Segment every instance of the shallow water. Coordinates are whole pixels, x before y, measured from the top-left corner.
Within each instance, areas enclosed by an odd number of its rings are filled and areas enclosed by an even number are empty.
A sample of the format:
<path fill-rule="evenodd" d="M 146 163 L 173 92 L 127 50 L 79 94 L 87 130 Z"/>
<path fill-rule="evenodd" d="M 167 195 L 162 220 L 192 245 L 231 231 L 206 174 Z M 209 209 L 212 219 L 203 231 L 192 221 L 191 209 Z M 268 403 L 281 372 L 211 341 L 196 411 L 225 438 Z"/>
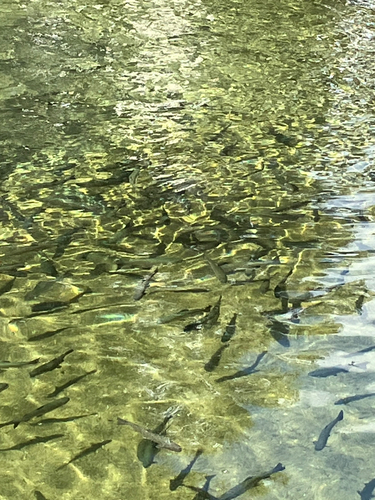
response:
<path fill-rule="evenodd" d="M 336 406 L 338 399 L 375 392 L 374 221 L 375 209 L 374 76 L 373 48 L 375 3 L 363 2 L 147 2 L 113 0 L 54 2 L 38 0 L 24 4 L 14 0 L 0 5 L 0 105 L 1 109 L 0 276 L 0 360 L 13 363 L 39 360 L 38 364 L 0 367 L 0 383 L 8 384 L 0 393 L 0 423 L 18 421 L 49 402 L 69 396 L 69 402 L 49 412 L 0 429 L 0 499 L 29 498 L 65 499 L 193 499 L 196 493 L 185 487 L 171 492 L 168 482 L 187 466 L 199 448 L 204 451 L 183 483 L 201 489 L 207 475 L 214 475 L 208 491 L 217 498 L 249 476 L 259 476 L 281 462 L 285 468 L 243 494 L 241 498 L 333 500 L 356 497 L 375 476 L 372 455 L 375 428 L 372 396 Z M 141 435 L 116 423 L 119 416 L 151 429 L 157 428 L 167 414 L 174 414 L 166 434 L 183 448 L 181 454 L 162 449 L 146 469 L 136 456 Z M 31 378 L 29 372 L 72 349 L 60 366 Z M 321 452 L 313 446 L 324 428 L 344 411 Z M 236 330 L 227 347 L 219 352 L 221 337 L 236 313 Z M 211 318 L 221 296 L 218 320 Z M 148 288 L 143 280 L 157 268 Z"/>

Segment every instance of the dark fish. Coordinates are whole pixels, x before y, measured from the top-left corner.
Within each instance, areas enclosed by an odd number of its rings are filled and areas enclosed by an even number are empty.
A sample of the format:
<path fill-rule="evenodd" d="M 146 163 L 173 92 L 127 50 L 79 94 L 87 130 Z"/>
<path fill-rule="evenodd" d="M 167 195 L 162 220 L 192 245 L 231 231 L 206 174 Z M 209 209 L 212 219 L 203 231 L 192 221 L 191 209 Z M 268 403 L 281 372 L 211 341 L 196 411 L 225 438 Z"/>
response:
<path fill-rule="evenodd" d="M 188 475 L 191 471 L 195 463 L 199 457 L 203 452 L 203 450 L 202 449 L 198 449 L 192 461 L 188 464 L 186 468 L 182 470 L 181 471 L 175 478 L 170 480 L 170 491 L 174 491 L 183 484 L 183 482 Z"/>
<path fill-rule="evenodd" d="M 151 281 L 154 276 L 158 271 L 158 267 L 154 266 L 150 271 L 150 273 L 142 279 L 140 283 L 137 286 L 135 290 L 133 298 L 135 301 L 139 300 L 143 297 L 146 292 L 146 290 L 149 286 Z"/>
<path fill-rule="evenodd" d="M 42 365 L 31 371 L 29 375 L 32 378 L 46 372 L 51 371 L 57 368 L 60 368 L 61 363 L 63 362 L 65 357 L 69 354 L 73 352 L 73 349 L 70 349 L 61 355 Z"/>
<path fill-rule="evenodd" d="M 208 257 L 206 255 L 204 258 L 209 265 L 212 271 L 216 277 L 220 282 L 224 284 L 227 283 L 227 276 L 221 267 L 215 262 Z"/>
<path fill-rule="evenodd" d="M 215 476 L 216 475 L 211 475 L 209 476 L 205 476 L 206 481 L 205 482 L 204 486 L 202 488 L 186 485 L 186 487 L 196 492 L 197 493 L 193 499 L 194 500 L 217 500 L 216 497 L 215 497 L 208 493 L 208 488 L 209 490 L 210 483 Z"/>
<path fill-rule="evenodd" d="M 27 422 L 33 418 L 42 416 L 66 404 L 70 400 L 67 396 L 63 398 L 59 399 L 46 404 L 24 415 L 21 419 L 12 421 L 5 424 L 0 424 L 0 426 L 8 425 L 13 424 L 15 429 L 21 422 Z"/>
<path fill-rule="evenodd" d="M 41 262 L 40 267 L 40 271 L 45 274 L 55 277 L 59 276 L 58 275 L 58 272 L 52 260 L 45 260 Z"/>
<path fill-rule="evenodd" d="M 209 312 L 195 322 L 189 324 L 184 327 L 184 332 L 189 332 L 195 330 L 199 330 L 205 327 L 211 328 L 217 321 L 219 317 L 220 313 L 220 308 L 222 296 L 220 295 L 219 299 L 214 306 L 210 308 Z"/>
<path fill-rule="evenodd" d="M 362 315 L 362 309 L 365 297 L 366 296 L 362 295 L 358 297 L 355 303 L 355 308 L 358 314 Z"/>
<path fill-rule="evenodd" d="M 361 500 L 370 500 L 374 498 L 373 491 L 374 493 L 375 485 L 375 479 L 373 479 L 367 483 L 365 483 L 365 486 L 362 491 L 357 491 L 361 498 Z"/>
<path fill-rule="evenodd" d="M 170 315 L 160 318 L 158 321 L 159 324 L 165 324 L 184 317 L 186 316 L 198 314 L 202 313 L 207 312 L 211 309 L 211 306 L 207 306 L 206 308 L 188 309 L 184 309 Z"/>
<path fill-rule="evenodd" d="M 0 289 L 0 295 L 2 295 L 5 293 L 9 292 L 12 288 L 16 279 L 16 275 L 14 278 L 6 282 Z"/>
<path fill-rule="evenodd" d="M 105 440 L 99 443 L 95 443 L 90 446 L 79 453 L 75 456 L 68 462 L 60 466 L 57 470 L 59 470 L 71 463 L 92 453 L 96 452 L 96 451 L 112 441 L 110 438 L 109 440 Z"/>
<path fill-rule="evenodd" d="M 290 329 L 289 325 L 288 325 L 273 318 L 269 320 L 271 321 L 271 323 L 268 327 L 271 335 L 278 343 L 284 347 L 290 347 L 290 342 L 288 336 Z"/>
<path fill-rule="evenodd" d="M 221 295 L 216 303 L 211 309 L 201 320 L 202 326 L 210 328 L 216 324 L 220 314 L 220 309 L 222 296 Z"/>
<path fill-rule="evenodd" d="M 47 302 L 44 302 L 32 305 L 32 313 L 44 313 L 62 309 L 68 307 L 70 303 L 69 302 L 59 301 L 51 301 Z"/>
<path fill-rule="evenodd" d="M 241 370 L 231 375 L 225 376 L 222 377 L 215 380 L 215 382 L 220 383 L 225 381 L 234 379 L 246 376 L 257 372 L 256 368 L 262 359 L 267 353 L 267 351 L 264 351 L 258 355 L 255 362 L 249 367 L 243 370 Z"/>
<path fill-rule="evenodd" d="M 322 378 L 332 376 L 336 376 L 340 373 L 347 373 L 349 370 L 343 368 L 337 367 L 327 367 L 329 368 L 324 368 L 318 369 L 308 373 L 309 376 Z"/>
<path fill-rule="evenodd" d="M 52 440 L 60 438 L 64 436 L 63 434 L 53 434 L 55 435 L 45 436 L 39 436 L 32 439 L 28 441 L 23 442 L 8 448 L 0 448 L 0 452 L 3 451 L 20 450 L 28 446 L 41 443 L 46 443 Z"/>
<path fill-rule="evenodd" d="M 350 396 L 342 399 L 340 399 L 334 403 L 336 405 L 347 404 L 352 402 L 355 401 L 361 400 L 366 398 L 375 396 L 375 393 L 369 393 L 367 394 Z"/>
<path fill-rule="evenodd" d="M 227 342 L 234 336 L 236 329 L 236 322 L 237 314 L 235 313 L 226 327 L 226 329 L 221 338 L 221 342 Z"/>
<path fill-rule="evenodd" d="M 319 437 L 317 441 L 314 441 L 315 446 L 315 450 L 318 451 L 322 450 L 326 446 L 330 433 L 333 428 L 339 421 L 343 420 L 343 411 L 341 410 L 337 417 L 330 423 L 326 425 L 322 431 L 321 432 Z"/>
<path fill-rule="evenodd" d="M 248 477 L 236 486 L 232 488 L 219 497 L 218 496 L 218 500 L 231 500 L 241 495 L 248 490 L 257 486 L 259 482 L 265 479 L 278 472 L 285 470 L 285 467 L 279 462 L 274 468 L 268 471 L 257 476 L 250 476 Z"/>
<path fill-rule="evenodd" d="M 210 359 L 204 366 L 205 371 L 210 372 L 212 372 L 219 364 L 224 350 L 229 346 L 228 344 L 224 344 L 214 353 Z"/>
<path fill-rule="evenodd" d="M 263 280 L 261 285 L 259 289 L 259 292 L 263 294 L 267 293 L 269 291 L 270 287 L 270 278 L 268 278 Z"/>
<path fill-rule="evenodd" d="M 70 327 L 64 327 L 56 330 L 45 332 L 44 333 L 32 336 L 27 339 L 28 342 L 43 340 L 47 338 L 49 338 L 69 328 Z"/>
<path fill-rule="evenodd" d="M 5 383 L 0 383 L 0 392 L 1 392 L 5 390 L 9 387 L 9 384 Z"/>
<path fill-rule="evenodd" d="M 58 418 L 51 418 L 39 420 L 37 423 L 32 423 L 29 425 L 38 426 L 43 424 L 64 423 L 74 421 L 83 418 L 95 415 L 97 415 L 97 413 L 93 413 L 91 414 L 87 414 L 75 416 L 66 417 Z"/>
<path fill-rule="evenodd" d="M 229 129 L 229 128 L 232 124 L 230 123 L 226 125 L 225 125 L 221 130 L 209 138 L 208 141 L 216 141 L 221 138 L 225 131 Z"/>
<path fill-rule="evenodd" d="M 284 278 L 278 283 L 274 289 L 274 296 L 279 299 L 281 300 L 282 308 L 282 310 L 286 312 L 288 309 L 288 303 L 289 297 L 286 288 L 286 282 L 289 277 L 290 277 L 294 270 L 294 268 L 292 268 Z"/>
<path fill-rule="evenodd" d="M 46 498 L 40 491 L 36 490 L 34 493 L 36 500 L 47 500 Z"/>
<path fill-rule="evenodd" d="M 11 362 L 13 361 L 0 361 L 0 369 L 15 368 L 31 365 L 39 363 L 40 359 L 41 358 L 38 358 L 31 361 Z"/>
<path fill-rule="evenodd" d="M 137 449 L 137 457 L 143 465 L 144 468 L 148 468 L 150 466 L 154 463 L 154 459 L 157 454 L 160 450 L 157 443 L 148 439 L 142 439 L 139 443 Z M 156 427 L 152 432 L 164 436 L 166 435 L 166 425 L 172 417 L 168 416 L 163 419 L 163 422 Z"/>
<path fill-rule="evenodd" d="M 80 228 L 73 228 L 56 238 L 56 242 L 57 244 L 55 252 L 53 256 L 53 259 L 60 257 L 64 254 L 65 250 L 71 242 L 73 238 L 74 233 L 75 233 L 80 230 L 78 229 Z"/>
<path fill-rule="evenodd" d="M 96 369 L 93 370 L 82 375 L 76 377 L 61 385 L 62 386 L 57 386 L 53 392 L 47 395 L 48 398 L 57 396 L 59 394 L 64 390 L 74 384 L 78 382 L 87 376 L 91 374 L 96 373 Z"/>
<path fill-rule="evenodd" d="M 118 418 L 117 420 L 119 425 L 128 425 L 134 429 L 135 431 L 140 433 L 144 438 L 154 442 L 161 448 L 165 448 L 177 452 L 181 452 L 182 448 L 177 444 L 172 441 L 168 437 L 157 434 L 152 431 L 142 427 L 138 425 L 124 419 Z"/>

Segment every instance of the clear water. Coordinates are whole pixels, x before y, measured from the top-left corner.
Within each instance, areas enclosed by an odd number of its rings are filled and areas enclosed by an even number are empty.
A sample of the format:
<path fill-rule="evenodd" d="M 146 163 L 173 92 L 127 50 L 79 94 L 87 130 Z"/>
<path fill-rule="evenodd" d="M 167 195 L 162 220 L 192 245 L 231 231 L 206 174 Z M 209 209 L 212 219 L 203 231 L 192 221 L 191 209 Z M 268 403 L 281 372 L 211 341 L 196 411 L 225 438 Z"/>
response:
<path fill-rule="evenodd" d="M 285 468 L 242 494 L 241 499 L 354 499 L 375 476 L 372 453 L 375 437 L 374 396 L 335 406 L 338 399 L 375 392 L 375 337 L 375 273 L 374 72 L 373 51 L 375 5 L 370 2 L 111 1 L 6 1 L 0 5 L 0 141 L 0 335 L 1 361 L 16 363 L 40 359 L 38 364 L 8 367 L 1 363 L 0 422 L 25 421 L 0 428 L 0 499 L 130 499 L 134 500 L 191 499 L 200 494 L 183 486 L 171 492 L 169 482 L 192 460 L 198 448 L 204 450 L 183 483 L 201 489 L 207 475 L 215 475 L 209 486 L 210 494 L 218 498 L 247 477 L 261 475 L 281 462 Z M 119 416 L 153 430 L 169 414 L 174 414 L 166 433 L 183 448 L 181 453 L 160 449 L 152 466 L 144 469 L 136 454 L 141 435 L 116 423 Z M 236 331 L 217 366 L 204 367 L 222 345 L 221 337 L 234 314 L 237 318 Z M 222 296 L 219 320 L 195 330 L 184 332 L 214 305 Z M 313 448 L 323 428 L 337 417 L 342 408 L 344 413 L 321 452 Z M 59 367 L 31 378 L 31 371 L 72 349 Z M 46 414 L 27 419 L 31 411 L 67 396 L 70 401 Z M 142 280 L 156 265 L 157 271 L 140 300 L 133 300 Z M 56 388 L 88 372 L 93 372 L 49 398 Z M 342 369 L 329 376 L 308 375 L 326 367 Z M 258 357 L 259 364 L 247 373 Z"/>

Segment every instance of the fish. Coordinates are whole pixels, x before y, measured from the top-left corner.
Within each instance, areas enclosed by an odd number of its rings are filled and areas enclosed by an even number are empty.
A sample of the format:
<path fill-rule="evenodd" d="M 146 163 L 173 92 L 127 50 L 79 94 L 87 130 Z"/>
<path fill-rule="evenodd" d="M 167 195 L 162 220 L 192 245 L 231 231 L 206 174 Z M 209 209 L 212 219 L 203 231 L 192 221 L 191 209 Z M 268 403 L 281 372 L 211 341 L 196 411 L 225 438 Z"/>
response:
<path fill-rule="evenodd" d="M 340 399 L 334 403 L 336 405 L 347 404 L 354 401 L 361 400 L 366 398 L 375 396 L 375 393 L 369 393 L 367 394 L 357 395 L 351 396 L 344 398 Z"/>
<path fill-rule="evenodd" d="M 44 332 L 45 333 L 35 335 L 28 338 L 27 341 L 30 342 L 42 340 L 49 338 L 69 328 L 70 327 L 64 327 L 56 330 Z"/>
<path fill-rule="evenodd" d="M 269 291 L 270 287 L 270 278 L 265 278 L 267 279 L 262 280 L 262 282 L 260 286 L 258 291 L 263 294 L 267 293 Z"/>
<path fill-rule="evenodd" d="M 53 255 L 52 259 L 55 259 L 62 256 L 64 254 L 65 250 L 71 242 L 75 233 L 81 229 L 79 228 L 73 228 L 64 233 L 56 238 L 56 242 L 57 244 L 54 255 Z"/>
<path fill-rule="evenodd" d="M 10 291 L 12 288 L 16 279 L 16 275 L 13 279 L 7 281 L 0 289 L 0 295 L 2 295 Z"/>
<path fill-rule="evenodd" d="M 175 443 L 167 437 L 153 432 L 153 431 L 149 430 L 122 418 L 117 418 L 118 425 L 127 425 L 133 428 L 135 431 L 140 433 L 144 438 L 157 443 L 159 448 L 165 448 L 169 450 L 177 452 L 181 452 L 182 450 L 181 446 Z"/>
<path fill-rule="evenodd" d="M 289 325 L 288 325 L 273 318 L 270 318 L 271 323 L 268 327 L 271 335 L 278 343 L 284 347 L 290 347 L 290 342 L 288 336 L 290 329 Z"/>
<path fill-rule="evenodd" d="M 30 377 L 32 378 L 39 375 L 53 370 L 57 368 L 60 368 L 61 363 L 62 363 L 67 355 L 73 352 L 73 349 L 70 349 L 61 355 L 42 365 L 36 368 L 29 373 Z"/>
<path fill-rule="evenodd" d="M 205 327 L 211 328 L 217 321 L 219 317 L 220 313 L 220 308 L 222 296 L 220 295 L 219 299 L 214 306 L 210 308 L 208 313 L 196 321 L 185 326 L 183 330 L 187 333 L 196 330 L 200 330 Z"/>
<path fill-rule="evenodd" d="M 333 428 L 338 422 L 343 420 L 343 416 L 344 416 L 343 410 L 341 410 L 338 415 L 333 421 L 326 425 L 322 431 L 321 432 L 319 437 L 317 441 L 314 441 L 315 449 L 317 451 L 321 451 L 326 445 L 331 432 Z"/>
<path fill-rule="evenodd" d="M 158 320 L 158 324 L 165 324 L 173 321 L 177 319 L 182 318 L 186 316 L 198 314 L 202 313 L 207 312 L 211 309 L 210 305 L 204 308 L 190 309 L 184 309 L 170 315 L 166 316 L 163 317 Z"/>
<path fill-rule="evenodd" d="M 0 448 L 0 452 L 6 451 L 21 450 L 26 447 L 29 446 L 36 444 L 42 443 L 46 443 L 52 440 L 64 437 L 64 434 L 53 434 L 55 435 L 45 436 L 38 436 L 32 439 L 18 444 L 8 448 Z"/>
<path fill-rule="evenodd" d="M 139 443 L 137 449 L 137 457 L 142 464 L 144 468 L 148 468 L 150 466 L 154 463 L 154 459 L 157 454 L 160 450 L 157 443 L 148 439 L 143 438 Z M 166 435 L 166 425 L 173 416 L 169 415 L 164 418 L 162 423 L 157 426 L 152 432 L 164 436 Z"/>
<path fill-rule="evenodd" d="M 97 415 L 97 413 L 92 413 L 90 414 L 86 414 L 82 415 L 65 417 L 59 418 L 50 418 L 39 420 L 39 421 L 35 423 L 31 423 L 30 425 L 34 426 L 38 426 L 47 424 L 60 423 L 64 423 L 74 421 L 83 418 L 95 415 Z"/>
<path fill-rule="evenodd" d="M 154 276 L 158 271 L 158 268 L 159 267 L 155 266 L 151 268 L 150 273 L 143 278 L 140 283 L 136 286 L 133 298 L 136 301 L 140 300 L 145 294 L 146 290 L 149 286 L 151 281 Z"/>
<path fill-rule="evenodd" d="M 22 361 L 18 362 L 6 361 L 0 361 L 0 369 L 15 368 L 31 365 L 36 364 L 40 362 L 40 358 L 37 358 L 31 361 Z"/>
<path fill-rule="evenodd" d="M 361 491 L 357 491 L 361 498 L 361 500 L 370 500 L 375 497 L 374 496 L 373 494 L 375 487 L 375 479 L 373 479 L 367 483 L 365 483 L 365 487 Z"/>
<path fill-rule="evenodd" d="M 46 498 L 40 491 L 36 490 L 34 493 L 36 500 L 47 500 Z"/>
<path fill-rule="evenodd" d="M 64 390 L 74 384 L 78 382 L 87 376 L 91 374 L 96 373 L 96 369 L 93 370 L 85 373 L 72 379 L 65 383 L 60 386 L 57 386 L 53 392 L 47 395 L 48 398 L 54 397 L 61 393 Z"/>
<path fill-rule="evenodd" d="M 331 376 L 336 376 L 340 373 L 346 373 L 350 371 L 348 370 L 343 368 L 337 367 L 326 367 L 328 368 L 324 368 L 318 369 L 308 373 L 309 376 L 323 378 Z"/>
<path fill-rule="evenodd" d="M 226 327 L 226 329 L 221 338 L 221 342 L 228 342 L 234 336 L 236 329 L 236 322 L 237 314 L 235 313 Z"/>
<path fill-rule="evenodd" d="M 212 355 L 210 359 L 204 366 L 205 371 L 210 372 L 212 372 L 219 365 L 222 355 L 224 351 L 229 345 L 230 344 L 224 344 Z"/>
<path fill-rule="evenodd" d="M 229 380 L 246 376 L 257 372 L 256 368 L 259 364 L 262 359 L 267 353 L 267 351 L 264 351 L 258 355 L 254 363 L 249 367 L 243 370 L 238 371 L 235 373 L 231 375 L 221 377 L 215 380 L 216 383 L 220 383 Z"/>
<path fill-rule="evenodd" d="M 282 309 L 285 313 L 288 309 L 288 305 L 289 297 L 286 288 L 286 282 L 289 277 L 290 277 L 294 270 L 294 266 L 283 279 L 278 283 L 274 289 L 274 296 L 279 299 L 281 300 Z"/>
<path fill-rule="evenodd" d="M 68 307 L 69 303 L 68 301 L 46 301 L 48 302 L 43 302 L 36 304 L 33 305 L 31 309 L 32 313 L 44 313 L 62 309 Z"/>
<path fill-rule="evenodd" d="M 5 390 L 9 387 L 9 384 L 5 383 L 0 383 L 0 392 L 1 392 Z"/>
<path fill-rule="evenodd" d="M 217 498 L 210 494 L 208 491 L 210 484 L 210 483 L 215 476 L 216 475 L 214 475 L 205 476 L 206 480 L 204 486 L 201 488 L 188 485 L 183 485 L 186 487 L 196 492 L 197 493 L 193 499 L 194 500 L 217 500 Z"/>
<path fill-rule="evenodd" d="M 223 270 L 217 263 L 206 256 L 204 256 L 204 258 L 209 265 L 216 278 L 223 284 L 227 283 L 227 276 Z"/>
<path fill-rule="evenodd" d="M 211 309 L 201 320 L 202 326 L 210 328 L 216 324 L 220 314 L 220 309 L 222 296 L 220 295 L 219 299 Z"/>
<path fill-rule="evenodd" d="M 180 471 L 180 472 L 175 478 L 170 480 L 170 489 L 171 491 L 175 491 L 178 487 L 182 486 L 183 482 L 188 475 L 191 471 L 198 458 L 202 455 L 203 451 L 202 449 L 198 449 L 194 457 L 191 462 L 187 465 L 187 467 Z"/>
<path fill-rule="evenodd" d="M 360 316 L 362 313 L 362 309 L 365 297 L 364 295 L 360 295 L 355 302 L 355 307 L 356 311 Z"/>
<path fill-rule="evenodd" d="M 110 438 L 109 440 L 105 440 L 101 442 L 92 444 L 92 445 L 85 449 L 80 452 L 76 455 L 68 462 L 60 466 L 57 470 L 61 470 L 64 467 L 75 461 L 80 459 L 92 453 L 96 452 L 96 451 L 112 441 Z"/>
<path fill-rule="evenodd" d="M 236 486 L 232 488 L 223 494 L 218 497 L 218 500 L 232 500 L 236 498 L 244 493 L 248 490 L 257 486 L 259 482 L 265 479 L 270 477 L 274 474 L 285 470 L 285 467 L 279 462 L 274 468 L 257 476 L 249 476 Z"/>
<path fill-rule="evenodd" d="M 66 404 L 71 398 L 65 397 L 51 402 L 44 405 L 28 413 L 19 419 L 10 421 L 2 424 L 0 424 L 0 428 L 9 425 L 14 425 L 15 429 L 19 424 L 23 422 L 27 422 L 33 418 L 42 416 Z"/>

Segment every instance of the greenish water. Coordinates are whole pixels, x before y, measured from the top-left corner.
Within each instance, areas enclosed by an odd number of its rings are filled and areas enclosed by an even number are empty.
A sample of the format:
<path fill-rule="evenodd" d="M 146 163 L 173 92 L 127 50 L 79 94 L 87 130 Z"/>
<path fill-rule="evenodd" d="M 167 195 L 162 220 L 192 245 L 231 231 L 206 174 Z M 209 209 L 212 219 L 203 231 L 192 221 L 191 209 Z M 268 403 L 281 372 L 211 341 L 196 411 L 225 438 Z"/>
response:
<path fill-rule="evenodd" d="M 2 1 L 0 8 L 0 144 L 0 362 L 40 362 L 21 366 L 0 365 L 0 423 L 22 422 L 0 427 L 0 500 L 39 498 L 66 500 L 128 498 L 133 500 L 200 499 L 196 492 L 183 487 L 171 492 L 169 483 L 193 458 L 198 449 L 204 450 L 183 483 L 202 489 L 207 475 L 214 475 L 208 492 L 218 498 L 243 480 L 270 471 L 280 462 L 286 467 L 239 498 L 332 500 L 355 497 L 375 475 L 372 454 L 375 438 L 372 397 L 336 406 L 338 399 L 375 392 L 374 324 L 375 259 L 374 254 L 375 179 L 374 166 L 374 5 L 370 2 L 226 2 L 54 1 Z M 137 459 L 137 448 L 142 436 L 127 426 L 117 426 L 118 416 L 154 430 L 171 414 L 167 435 L 182 447 L 181 454 L 161 449 L 148 469 Z M 337 417 L 342 408 L 345 416 L 333 429 L 325 449 L 313 449 L 323 428 Z M 27 418 L 33 410 L 68 396 L 69 400 L 44 415 Z M 58 367 L 33 376 L 33 370 L 73 349 Z M 220 340 L 236 313 L 236 331 L 227 345 Z M 332 376 L 314 376 L 314 371 L 332 367 L 342 369 Z M 142 289 L 142 280 L 155 271 L 148 288 Z M 221 296 L 220 315 L 211 319 Z"/>

